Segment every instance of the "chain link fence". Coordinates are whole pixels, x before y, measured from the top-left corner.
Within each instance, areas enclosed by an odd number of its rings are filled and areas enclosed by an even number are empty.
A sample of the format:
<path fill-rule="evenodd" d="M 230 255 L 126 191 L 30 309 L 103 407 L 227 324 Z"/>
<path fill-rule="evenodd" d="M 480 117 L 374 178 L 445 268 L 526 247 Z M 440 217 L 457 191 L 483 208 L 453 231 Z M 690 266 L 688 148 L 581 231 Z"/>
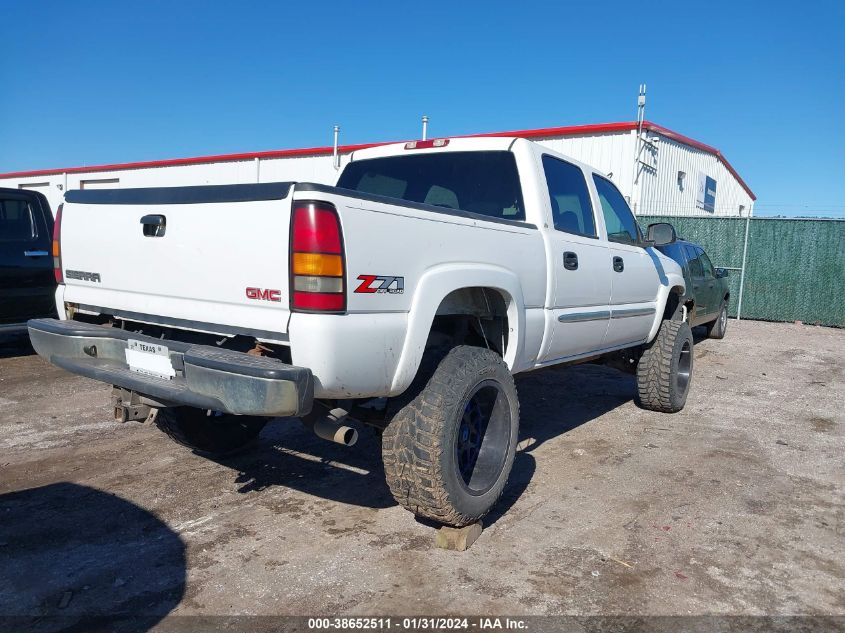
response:
<path fill-rule="evenodd" d="M 728 314 L 737 317 L 775 321 L 794 321 L 831 326 L 845 327 L 845 220 L 813 219 L 687 217 L 641 215 L 637 218 L 643 228 L 654 222 L 668 222 L 674 225 L 679 237 L 698 243 L 706 250 L 714 266 L 731 269 L 729 279 L 731 298 Z"/>

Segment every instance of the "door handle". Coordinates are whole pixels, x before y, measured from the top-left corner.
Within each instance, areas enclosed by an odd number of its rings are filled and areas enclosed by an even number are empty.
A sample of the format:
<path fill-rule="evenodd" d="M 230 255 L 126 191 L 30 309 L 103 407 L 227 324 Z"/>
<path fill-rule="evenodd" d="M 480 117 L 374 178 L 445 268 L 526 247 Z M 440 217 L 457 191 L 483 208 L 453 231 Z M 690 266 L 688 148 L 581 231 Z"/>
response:
<path fill-rule="evenodd" d="M 166 226 L 166 218 L 164 215 L 154 214 L 143 216 L 140 220 L 140 222 L 143 226 L 143 235 L 149 237 L 160 237 L 165 234 Z"/>
<path fill-rule="evenodd" d="M 578 258 L 576 253 L 567 251 L 563 253 L 563 261 L 565 269 L 570 270 L 574 270 L 578 269 Z"/>
<path fill-rule="evenodd" d="M 27 257 L 44 257 L 48 255 L 48 252 L 43 250 L 26 250 L 23 254 Z"/>
<path fill-rule="evenodd" d="M 623 258 L 618 256 L 613 256 L 613 270 L 616 272 L 623 272 L 624 268 L 624 262 Z"/>

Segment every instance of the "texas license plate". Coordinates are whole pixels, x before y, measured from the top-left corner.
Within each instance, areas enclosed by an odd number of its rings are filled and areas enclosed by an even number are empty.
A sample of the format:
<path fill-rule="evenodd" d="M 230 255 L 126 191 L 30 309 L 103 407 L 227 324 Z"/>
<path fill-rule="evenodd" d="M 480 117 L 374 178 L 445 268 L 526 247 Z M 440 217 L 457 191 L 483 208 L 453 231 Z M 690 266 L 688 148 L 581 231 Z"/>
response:
<path fill-rule="evenodd" d="M 127 362 L 131 371 L 159 378 L 170 379 L 175 376 L 175 371 L 170 360 L 168 348 L 164 345 L 129 339 L 125 353 Z"/>

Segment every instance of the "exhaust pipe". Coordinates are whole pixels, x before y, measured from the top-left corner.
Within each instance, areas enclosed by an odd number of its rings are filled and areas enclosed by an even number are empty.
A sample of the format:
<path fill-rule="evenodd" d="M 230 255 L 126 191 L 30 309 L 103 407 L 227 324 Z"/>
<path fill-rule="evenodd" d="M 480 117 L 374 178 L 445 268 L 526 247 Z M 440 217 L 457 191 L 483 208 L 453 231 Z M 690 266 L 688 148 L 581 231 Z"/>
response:
<path fill-rule="evenodd" d="M 325 414 L 315 413 L 310 414 L 302 419 L 303 424 L 311 429 L 320 438 L 340 444 L 349 447 L 354 446 L 358 439 L 358 431 L 352 427 L 341 424 L 349 413 L 343 409 L 337 407 Z"/>

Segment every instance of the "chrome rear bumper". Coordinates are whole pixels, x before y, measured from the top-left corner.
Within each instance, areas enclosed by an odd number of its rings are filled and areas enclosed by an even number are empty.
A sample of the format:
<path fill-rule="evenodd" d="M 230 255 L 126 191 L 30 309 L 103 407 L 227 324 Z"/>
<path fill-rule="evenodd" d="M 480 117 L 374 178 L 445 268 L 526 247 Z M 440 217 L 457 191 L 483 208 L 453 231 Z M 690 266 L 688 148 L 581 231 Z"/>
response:
<path fill-rule="evenodd" d="M 208 346 L 158 339 L 111 327 L 67 320 L 37 319 L 27 323 L 32 344 L 37 353 L 53 364 L 70 372 L 127 389 L 172 406 L 183 405 L 243 415 L 272 416 L 301 416 L 310 412 L 313 400 L 313 379 L 310 369 L 288 365 L 274 359 Z M 129 339 L 166 346 L 175 375 L 171 380 L 133 371 L 127 364 L 126 351 Z"/>

